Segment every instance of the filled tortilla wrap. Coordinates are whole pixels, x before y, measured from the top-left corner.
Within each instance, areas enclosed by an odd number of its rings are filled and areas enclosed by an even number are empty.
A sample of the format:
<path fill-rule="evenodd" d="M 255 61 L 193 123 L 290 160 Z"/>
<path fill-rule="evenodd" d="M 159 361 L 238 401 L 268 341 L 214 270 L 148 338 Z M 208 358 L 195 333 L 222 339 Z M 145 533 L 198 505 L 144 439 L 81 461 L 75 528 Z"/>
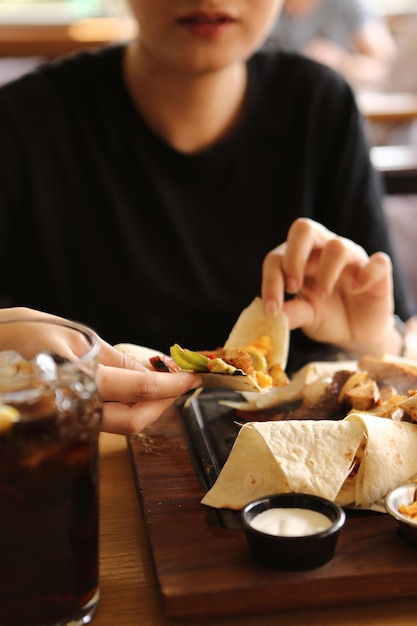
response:
<path fill-rule="evenodd" d="M 322 496 L 343 505 L 355 506 L 359 508 L 381 510 L 378 503 L 394 487 L 404 482 L 417 473 L 417 425 L 358 413 L 353 413 L 341 421 L 321 420 L 293 420 L 278 422 L 250 422 L 242 427 L 236 439 L 229 456 L 214 484 L 202 499 L 203 504 L 216 508 L 240 509 L 252 500 L 272 493 L 291 492 L 303 492 Z"/>
<path fill-rule="evenodd" d="M 282 311 L 275 316 L 269 316 L 265 314 L 261 297 L 256 297 L 247 308 L 243 309 L 238 319 L 232 329 L 223 347 L 227 352 L 236 349 L 251 350 L 261 338 L 268 338 L 270 345 L 265 355 L 267 368 L 266 374 L 276 368 L 283 373 L 287 364 L 290 336 L 288 318 Z M 256 373 L 252 375 L 248 374 L 241 375 L 239 371 L 233 374 L 210 371 L 209 373 L 201 372 L 204 387 L 220 387 L 260 395 L 268 393 L 269 389 L 277 388 L 273 381 L 268 383 L 260 382 L 260 379 L 264 379 L 263 372 L 258 379 Z M 284 375 L 284 383 L 282 376 L 279 384 L 279 388 L 287 386 L 288 380 Z"/>
<path fill-rule="evenodd" d="M 251 376 L 243 375 L 232 375 L 209 372 L 211 373 L 198 372 L 203 382 L 202 388 L 224 388 L 242 392 L 249 392 L 253 394 L 259 395 L 267 391 L 261 388 Z M 150 358 L 157 356 L 166 357 L 164 353 L 148 347 L 127 343 L 121 343 L 114 346 L 118 350 L 139 363 L 144 367 L 150 370 L 155 371 L 150 362 Z"/>
<path fill-rule="evenodd" d="M 274 493 L 289 492 L 301 492 L 319 495 L 334 500 L 350 471 L 357 450 L 363 440 L 363 429 L 361 423 L 342 421 L 337 422 L 304 420 L 300 421 L 270 422 L 250 422 L 241 428 L 229 456 L 214 485 L 203 498 L 202 503 L 217 508 L 240 509 L 253 499 Z"/>
<path fill-rule="evenodd" d="M 144 346 L 128 343 L 121 343 L 113 346 L 118 350 L 127 356 L 140 364 L 147 369 L 153 370 L 152 366 L 149 359 L 155 356 L 164 356 L 164 354 L 157 350 Z"/>
<path fill-rule="evenodd" d="M 220 350 L 232 351 L 241 349 L 251 360 L 251 354 L 258 352 L 258 361 L 265 365 L 265 369 L 259 372 L 255 370 L 252 375 L 237 367 L 230 366 L 220 358 L 211 358 L 204 356 L 209 365 L 205 368 L 194 367 L 192 356 L 196 357 L 196 353 L 183 348 L 177 344 L 171 347 L 171 356 L 176 360 L 173 350 L 181 357 L 188 356 L 192 358 L 189 363 L 183 362 L 182 368 L 186 371 L 197 371 L 201 377 L 204 387 L 228 388 L 236 391 L 263 394 L 275 385 L 287 385 L 288 381 L 284 371 L 287 363 L 289 344 L 289 328 L 287 316 L 282 312 L 273 317 L 265 315 L 261 298 L 256 297 L 247 308 L 243 310 L 231 331 L 225 345 Z M 126 343 L 114 346 L 149 369 L 154 369 L 149 363 L 149 359 L 153 356 L 167 356 L 155 350 L 142 346 Z M 267 346 L 262 354 L 258 344 L 267 339 Z M 200 352 L 207 354 L 210 350 Z M 181 360 L 176 362 L 181 365 Z"/>
<path fill-rule="evenodd" d="M 347 416 L 346 420 L 360 423 L 366 437 L 366 442 L 356 478 L 355 491 L 355 505 L 361 508 L 371 508 L 373 504 L 381 499 L 392 489 L 406 481 L 417 472 L 417 425 L 360 413 L 352 413 Z"/>

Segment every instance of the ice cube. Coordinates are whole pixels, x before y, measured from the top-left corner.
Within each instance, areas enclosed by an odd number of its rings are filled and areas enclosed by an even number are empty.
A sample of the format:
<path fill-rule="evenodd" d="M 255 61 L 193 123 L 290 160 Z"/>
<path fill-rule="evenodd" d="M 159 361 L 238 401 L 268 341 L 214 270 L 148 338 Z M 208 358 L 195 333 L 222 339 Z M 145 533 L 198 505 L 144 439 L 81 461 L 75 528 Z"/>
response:
<path fill-rule="evenodd" d="M 58 371 L 56 362 L 53 356 L 48 353 L 40 353 L 32 360 L 35 378 L 37 383 L 46 383 L 57 380 L 58 375 Z"/>
<path fill-rule="evenodd" d="M 27 377 L 33 373 L 33 368 L 30 362 L 22 357 L 18 352 L 10 350 L 0 352 L 0 390 L 8 390 L 17 389 L 22 387 L 22 379 L 27 380 Z"/>

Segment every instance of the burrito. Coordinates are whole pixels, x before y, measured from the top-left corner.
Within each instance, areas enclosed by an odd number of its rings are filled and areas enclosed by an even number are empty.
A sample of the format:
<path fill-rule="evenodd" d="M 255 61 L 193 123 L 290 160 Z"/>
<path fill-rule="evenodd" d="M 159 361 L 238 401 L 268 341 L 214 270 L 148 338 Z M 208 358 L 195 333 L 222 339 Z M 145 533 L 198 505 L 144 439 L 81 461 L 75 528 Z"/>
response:
<path fill-rule="evenodd" d="M 349 506 L 361 509 L 383 510 L 383 499 L 390 490 L 408 480 L 417 473 L 417 425 L 406 422 L 400 422 L 367 414 L 351 413 L 341 421 L 321 420 L 293 420 L 278 422 L 249 422 L 241 428 L 230 453 L 215 483 L 202 499 L 202 503 L 215 508 L 240 509 L 252 500 L 272 493 L 293 492 L 309 493 L 327 498 L 343 506 Z"/>

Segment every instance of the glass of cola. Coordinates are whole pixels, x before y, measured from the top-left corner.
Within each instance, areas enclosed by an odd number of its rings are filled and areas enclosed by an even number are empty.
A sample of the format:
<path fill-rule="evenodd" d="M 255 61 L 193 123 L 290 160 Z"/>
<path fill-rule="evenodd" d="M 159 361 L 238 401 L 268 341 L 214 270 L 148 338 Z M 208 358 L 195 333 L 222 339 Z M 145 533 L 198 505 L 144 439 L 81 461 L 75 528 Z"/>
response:
<path fill-rule="evenodd" d="M 90 621 L 98 601 L 98 444 L 102 407 L 95 379 L 100 340 L 91 329 L 72 322 L 32 318 L 23 320 L 15 319 L 0 322 L 0 626 L 57 626 L 85 624 Z"/>

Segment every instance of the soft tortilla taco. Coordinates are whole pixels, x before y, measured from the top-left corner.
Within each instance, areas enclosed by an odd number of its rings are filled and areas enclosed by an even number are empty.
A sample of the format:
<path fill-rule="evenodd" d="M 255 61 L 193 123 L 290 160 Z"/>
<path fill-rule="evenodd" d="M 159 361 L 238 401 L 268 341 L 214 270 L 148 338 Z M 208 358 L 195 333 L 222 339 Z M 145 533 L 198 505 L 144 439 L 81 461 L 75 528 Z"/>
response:
<path fill-rule="evenodd" d="M 240 315 L 223 347 L 210 350 L 193 351 L 174 343 L 170 350 L 170 355 L 165 355 L 160 352 L 132 344 L 117 344 L 116 348 L 148 367 L 162 371 L 190 371 L 199 373 L 203 382 L 203 387 L 229 388 L 238 391 L 265 393 L 274 388 L 288 384 L 288 379 L 285 373 L 289 346 L 289 328 L 287 316 L 282 312 L 272 317 L 265 315 L 261 298 L 257 297 Z"/>

